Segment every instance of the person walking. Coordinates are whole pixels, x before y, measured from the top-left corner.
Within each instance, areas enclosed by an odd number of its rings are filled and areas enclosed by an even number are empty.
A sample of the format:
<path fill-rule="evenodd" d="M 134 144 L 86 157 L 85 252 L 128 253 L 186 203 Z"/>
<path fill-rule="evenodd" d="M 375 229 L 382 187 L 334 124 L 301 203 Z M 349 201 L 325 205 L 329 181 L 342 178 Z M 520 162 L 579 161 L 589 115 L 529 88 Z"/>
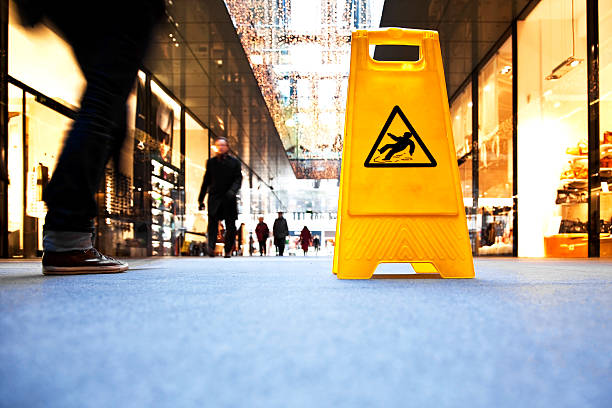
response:
<path fill-rule="evenodd" d="M 249 256 L 253 256 L 254 250 L 255 250 L 254 245 L 254 239 L 252 233 L 253 232 L 249 232 Z"/>
<path fill-rule="evenodd" d="M 273 224 L 273 228 L 274 244 L 276 247 L 278 256 L 283 256 L 285 246 L 285 242 L 286 238 L 289 234 L 288 226 L 286 221 L 283 216 L 283 212 L 278 212 L 278 217 Z"/>
<path fill-rule="evenodd" d="M 238 229 L 236 234 L 236 238 L 235 251 L 237 256 L 243 256 L 244 254 L 244 244 L 246 243 L 245 228 L 245 224 L 241 223 Z"/>
<path fill-rule="evenodd" d="M 318 235 L 315 235 L 312 242 L 313 243 L 314 251 L 315 249 L 315 254 L 318 254 L 320 247 L 320 239 Z"/>
<path fill-rule="evenodd" d="M 224 244 L 225 258 L 230 258 L 236 237 L 237 202 L 236 195 L 242 183 L 241 163 L 238 159 L 229 154 L 229 146 L 226 138 L 216 138 L 215 145 L 216 155 L 207 161 L 205 173 L 198 198 L 199 207 L 202 211 L 205 207 L 204 198 L 208 193 L 208 256 L 214 256 L 215 242 L 219 220 L 225 220 L 225 235 Z"/>
<path fill-rule="evenodd" d="M 301 232 L 300 236 L 300 240 L 301 246 L 304 252 L 304 257 L 307 254 L 312 238 L 311 234 L 307 226 L 304 226 Z"/>
<path fill-rule="evenodd" d="M 259 217 L 259 222 L 257 225 L 255 230 L 257 238 L 259 244 L 259 248 L 260 256 L 266 256 L 266 241 L 270 234 L 269 228 L 265 222 L 263 217 Z"/>
<path fill-rule="evenodd" d="M 128 269 L 128 264 L 103 255 L 93 247 L 94 221 L 98 210 L 95 196 L 111 156 L 118 167 L 119 153 L 126 135 L 126 102 L 151 41 L 154 28 L 164 14 L 164 0 L 135 0 L 127 2 L 116 0 L 95 1 L 67 0 L 46 1 L 38 0 L 15 0 L 22 25 L 33 27 L 45 19 L 52 23 L 70 45 L 86 81 L 86 88 L 81 98 L 79 110 L 66 139 L 50 181 L 43 192 L 43 199 L 48 209 L 43 229 L 43 246 L 42 269 L 44 275 L 112 273 L 123 272 Z"/>

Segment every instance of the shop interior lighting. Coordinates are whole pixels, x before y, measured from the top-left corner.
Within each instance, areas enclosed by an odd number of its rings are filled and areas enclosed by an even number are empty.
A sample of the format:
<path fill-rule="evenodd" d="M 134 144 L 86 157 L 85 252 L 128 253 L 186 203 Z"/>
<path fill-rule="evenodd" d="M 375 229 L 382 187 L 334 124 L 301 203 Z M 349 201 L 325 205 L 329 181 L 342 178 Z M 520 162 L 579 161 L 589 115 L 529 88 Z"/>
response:
<path fill-rule="evenodd" d="M 572 26 L 572 55 L 555 67 L 549 75 L 544 78 L 547 80 L 555 80 L 559 79 L 565 75 L 581 63 L 584 60 L 576 58 L 575 45 L 574 20 L 574 1 L 572 0 L 571 24 Z"/>
<path fill-rule="evenodd" d="M 552 70 L 551 74 L 545 77 L 546 80 L 555 80 L 559 79 L 569 72 L 584 60 L 573 57 L 575 56 L 570 56 L 564 61 Z"/>
<path fill-rule="evenodd" d="M 502 75 L 506 75 L 512 72 L 512 67 L 509 65 L 505 65 L 500 71 L 500 72 Z"/>

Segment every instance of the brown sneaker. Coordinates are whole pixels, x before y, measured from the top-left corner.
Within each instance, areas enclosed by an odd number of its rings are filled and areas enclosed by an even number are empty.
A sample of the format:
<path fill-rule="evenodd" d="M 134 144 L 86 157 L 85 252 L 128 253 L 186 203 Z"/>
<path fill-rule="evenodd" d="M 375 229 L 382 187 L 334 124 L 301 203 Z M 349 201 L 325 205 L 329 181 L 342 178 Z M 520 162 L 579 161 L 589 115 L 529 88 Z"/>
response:
<path fill-rule="evenodd" d="M 79 250 L 63 252 L 44 252 L 42 259 L 43 274 L 48 275 L 87 274 L 117 273 L 126 271 L 128 268 L 128 264 L 103 255 L 94 248 L 86 250 Z"/>

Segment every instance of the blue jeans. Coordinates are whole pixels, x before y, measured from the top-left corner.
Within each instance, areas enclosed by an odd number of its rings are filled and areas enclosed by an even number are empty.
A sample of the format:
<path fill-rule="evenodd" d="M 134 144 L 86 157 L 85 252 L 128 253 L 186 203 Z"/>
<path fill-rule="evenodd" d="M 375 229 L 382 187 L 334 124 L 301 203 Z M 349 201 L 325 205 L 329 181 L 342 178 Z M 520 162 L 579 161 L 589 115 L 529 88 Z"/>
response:
<path fill-rule="evenodd" d="M 45 15 L 60 31 L 72 47 L 77 60 L 87 82 L 80 109 L 68 135 L 49 184 L 43 192 L 43 200 L 47 203 L 48 212 L 45 219 L 43 245 L 46 251 L 90 248 L 94 226 L 93 220 L 97 213 L 95 195 L 104 173 L 105 167 L 111 156 L 117 157 L 126 135 L 126 102 L 149 44 L 153 29 L 163 12 L 162 0 L 131 0 L 123 3 L 113 0 L 92 3 L 74 0 L 59 0 L 46 6 Z"/>

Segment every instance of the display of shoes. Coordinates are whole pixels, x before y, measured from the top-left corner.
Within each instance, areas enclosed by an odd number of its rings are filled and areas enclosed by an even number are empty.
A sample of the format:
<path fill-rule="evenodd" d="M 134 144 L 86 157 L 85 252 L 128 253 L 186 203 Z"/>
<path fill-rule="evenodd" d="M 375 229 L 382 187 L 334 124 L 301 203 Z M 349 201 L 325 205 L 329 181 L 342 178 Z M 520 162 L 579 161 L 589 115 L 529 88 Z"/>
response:
<path fill-rule="evenodd" d="M 588 153 L 588 147 L 586 142 L 582 141 L 580 141 L 577 145 L 573 147 L 569 147 L 566 149 L 566 153 L 570 155 L 580 156 L 583 155 L 587 155 Z"/>
<path fill-rule="evenodd" d="M 566 233 L 587 233 L 587 222 L 584 223 L 579 220 L 571 220 L 563 219 L 560 224 L 559 233 L 563 234 Z"/>

